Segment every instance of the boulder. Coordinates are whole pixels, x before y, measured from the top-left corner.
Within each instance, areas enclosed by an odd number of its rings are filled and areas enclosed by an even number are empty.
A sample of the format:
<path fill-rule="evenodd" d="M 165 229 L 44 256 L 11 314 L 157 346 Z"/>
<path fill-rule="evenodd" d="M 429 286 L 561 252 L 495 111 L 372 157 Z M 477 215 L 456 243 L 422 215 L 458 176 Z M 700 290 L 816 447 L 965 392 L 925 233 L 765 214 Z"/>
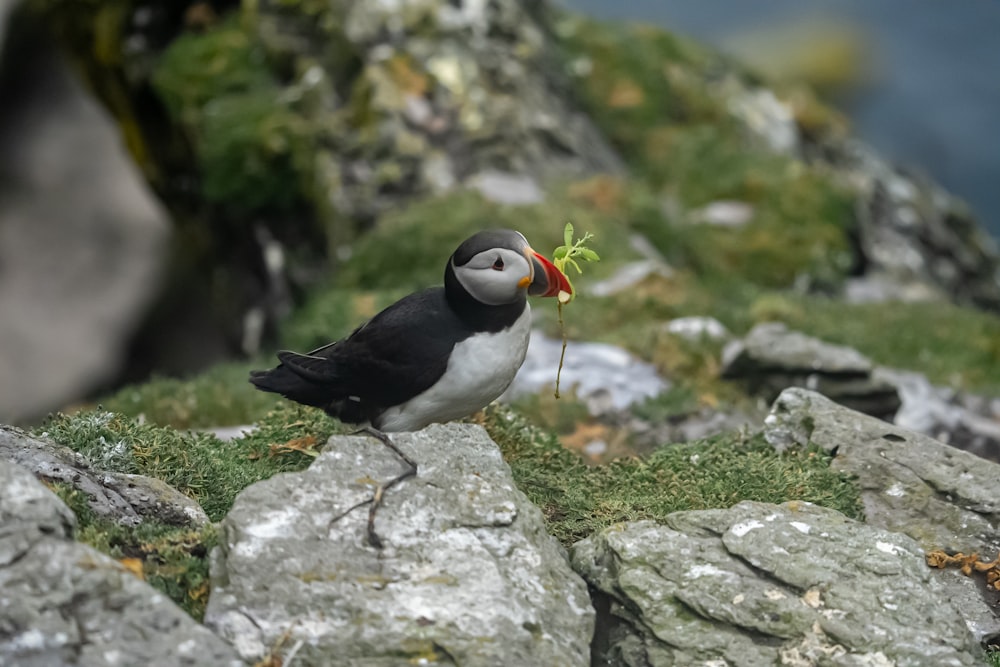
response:
<path fill-rule="evenodd" d="M 827 343 L 799 332 L 791 331 L 782 323 L 770 322 L 756 325 L 744 339 L 730 342 L 723 351 L 723 377 L 743 380 L 752 392 L 760 394 L 770 402 L 787 386 L 800 386 L 818 391 L 850 407 L 881 418 L 890 419 L 901 404 L 895 386 L 872 377 L 873 363 L 853 348 Z"/>
<path fill-rule="evenodd" d="M 8 62 L 0 62 L 0 304 L 0 362 L 0 377 L 17 378 L 17 384 L 0 391 L 0 422 L 13 422 L 39 417 L 111 381 L 125 360 L 127 344 L 156 295 L 166 254 L 168 225 L 166 214 L 126 152 L 119 130 L 80 84 L 35 23 L 16 10 L 9 18 L 7 42 L 3 44 Z M 0 2 L 0 33 L 13 3 Z"/>
<path fill-rule="evenodd" d="M 912 538 L 854 521 L 835 511 L 800 502 L 775 505 L 745 501 L 729 509 L 679 512 L 666 516 L 662 525 L 647 520 L 613 526 L 574 545 L 571 562 L 593 588 L 599 613 L 595 643 L 597 664 L 638 666 L 731 664 L 743 667 L 781 665 L 980 665 L 985 658 L 948 592 L 924 562 L 923 552 Z"/>
<path fill-rule="evenodd" d="M 194 620 L 161 593 L 148 586 L 118 562 L 72 539 L 76 521 L 71 511 L 27 470 L 0 460 L 0 655 L 0 667 L 23 667 L 123 665 L 233 667 L 243 664 L 228 645 Z"/>
<path fill-rule="evenodd" d="M 924 375 L 915 372 L 884 368 L 876 368 L 873 375 L 876 379 L 896 385 L 902 404 L 893 421 L 898 426 L 930 436 L 937 440 L 1000 464 L 1000 398 L 982 396 L 933 385 Z"/>
<path fill-rule="evenodd" d="M 542 514 L 514 485 L 509 468 L 481 426 L 454 424 L 391 435 L 396 445 L 419 463 L 419 473 L 389 490 L 377 515 L 376 529 L 385 547 L 380 551 L 366 544 L 367 507 L 377 481 L 387 481 L 405 469 L 397 456 L 374 438 L 334 436 L 308 470 L 278 475 L 243 490 L 223 524 L 220 548 L 213 554 L 211 594 L 205 622 L 230 641 L 245 660 L 257 660 L 275 646 L 296 647 L 296 665 L 363 664 L 368 666 L 409 664 L 498 665 L 587 665 L 594 616 L 584 582 L 572 572 L 559 543 L 545 532 Z"/>
<path fill-rule="evenodd" d="M 784 390 L 775 402 L 765 422 L 764 437 L 779 450 L 790 446 L 811 444 L 836 454 L 831 466 L 857 477 L 867 522 L 875 526 L 904 533 L 918 541 L 923 548 L 996 554 L 1000 544 L 1000 466 L 922 435 L 848 409 L 817 393 L 797 388 Z"/>
<path fill-rule="evenodd" d="M 44 481 L 61 483 L 81 491 L 87 499 L 88 507 L 98 516 L 126 525 L 136 525 L 148 519 L 167 525 L 204 525 L 210 520 L 198 503 L 161 480 L 143 475 L 110 472 L 94 469 L 84 457 L 68 448 L 44 438 L 35 438 L 17 428 L 0 425 L 0 459 L 23 466 Z"/>

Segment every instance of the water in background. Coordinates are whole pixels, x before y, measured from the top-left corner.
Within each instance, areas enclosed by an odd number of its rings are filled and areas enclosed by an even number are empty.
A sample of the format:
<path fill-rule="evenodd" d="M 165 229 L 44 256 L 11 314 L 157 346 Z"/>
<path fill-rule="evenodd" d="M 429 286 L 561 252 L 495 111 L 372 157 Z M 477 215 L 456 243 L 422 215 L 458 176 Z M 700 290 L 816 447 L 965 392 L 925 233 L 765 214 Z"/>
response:
<path fill-rule="evenodd" d="M 762 0 L 750 3 L 744 0 L 565 0 L 569 7 L 603 18 L 652 22 L 695 37 L 728 50 L 753 48 L 752 34 L 773 36 L 779 26 L 811 25 L 854 26 L 865 55 L 855 74 L 857 85 L 850 94 L 833 98 L 853 119 L 856 133 L 891 159 L 927 172 L 944 186 L 967 201 L 994 236 L 1000 238 L 1000 0 L 968 0 L 952 3 L 929 0 Z M 810 54 L 799 51 L 791 59 L 809 58 Z"/>

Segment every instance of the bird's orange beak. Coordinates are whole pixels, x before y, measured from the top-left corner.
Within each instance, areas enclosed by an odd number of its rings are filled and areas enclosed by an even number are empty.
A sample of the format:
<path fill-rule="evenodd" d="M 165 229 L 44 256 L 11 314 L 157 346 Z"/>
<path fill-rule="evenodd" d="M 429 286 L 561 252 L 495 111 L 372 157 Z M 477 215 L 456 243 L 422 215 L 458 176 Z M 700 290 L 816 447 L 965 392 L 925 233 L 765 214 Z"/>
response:
<path fill-rule="evenodd" d="M 566 276 L 553 264 L 546 258 L 526 246 L 524 253 L 532 268 L 532 274 L 522 280 L 521 287 L 528 287 L 528 294 L 532 296 L 551 297 L 558 296 L 560 292 L 566 292 L 572 295 L 572 288 Z"/>

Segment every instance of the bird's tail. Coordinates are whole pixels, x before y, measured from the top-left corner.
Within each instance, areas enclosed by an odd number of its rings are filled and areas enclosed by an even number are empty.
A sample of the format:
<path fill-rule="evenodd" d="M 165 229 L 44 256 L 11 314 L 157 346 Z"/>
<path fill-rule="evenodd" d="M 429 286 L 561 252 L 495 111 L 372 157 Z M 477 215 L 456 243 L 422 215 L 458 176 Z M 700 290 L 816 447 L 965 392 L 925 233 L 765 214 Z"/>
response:
<path fill-rule="evenodd" d="M 266 392 L 276 393 L 297 402 L 317 407 L 324 407 L 329 401 L 329 397 L 325 391 L 314 383 L 304 379 L 282 364 L 273 369 L 251 371 L 249 381 L 257 388 Z"/>

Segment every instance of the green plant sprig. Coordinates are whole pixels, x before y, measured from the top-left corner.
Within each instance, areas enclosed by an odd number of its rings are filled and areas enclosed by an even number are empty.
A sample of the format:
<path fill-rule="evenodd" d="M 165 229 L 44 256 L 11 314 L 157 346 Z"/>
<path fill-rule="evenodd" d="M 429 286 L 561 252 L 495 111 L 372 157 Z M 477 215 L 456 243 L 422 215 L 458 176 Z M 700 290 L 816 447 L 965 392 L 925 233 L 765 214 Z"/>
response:
<path fill-rule="evenodd" d="M 573 242 L 574 226 L 568 222 L 564 229 L 564 245 L 557 247 L 553 253 L 553 263 L 565 276 L 571 288 L 571 292 L 561 291 L 558 296 L 558 319 L 562 340 L 562 345 L 554 395 L 557 399 L 561 397 L 559 389 L 562 369 L 568 341 L 562 313 L 563 306 L 576 298 L 576 291 L 569 279 L 567 268 L 571 265 L 579 275 L 583 273 L 577 259 L 589 262 L 599 261 L 600 257 L 597 253 L 584 245 L 594 236 L 587 231 L 578 241 Z"/>
<path fill-rule="evenodd" d="M 557 247 L 553 253 L 553 264 L 567 277 L 567 281 L 572 285 L 566 268 L 572 266 L 578 274 L 582 274 L 582 269 L 578 263 L 577 258 L 590 262 L 600 260 L 599 254 L 584 245 L 593 238 L 593 234 L 587 232 L 577 241 L 573 242 L 574 225 L 567 223 L 564 229 L 564 245 Z M 571 293 L 561 292 L 558 296 L 560 305 L 571 302 L 576 296 L 575 288 Z"/>

